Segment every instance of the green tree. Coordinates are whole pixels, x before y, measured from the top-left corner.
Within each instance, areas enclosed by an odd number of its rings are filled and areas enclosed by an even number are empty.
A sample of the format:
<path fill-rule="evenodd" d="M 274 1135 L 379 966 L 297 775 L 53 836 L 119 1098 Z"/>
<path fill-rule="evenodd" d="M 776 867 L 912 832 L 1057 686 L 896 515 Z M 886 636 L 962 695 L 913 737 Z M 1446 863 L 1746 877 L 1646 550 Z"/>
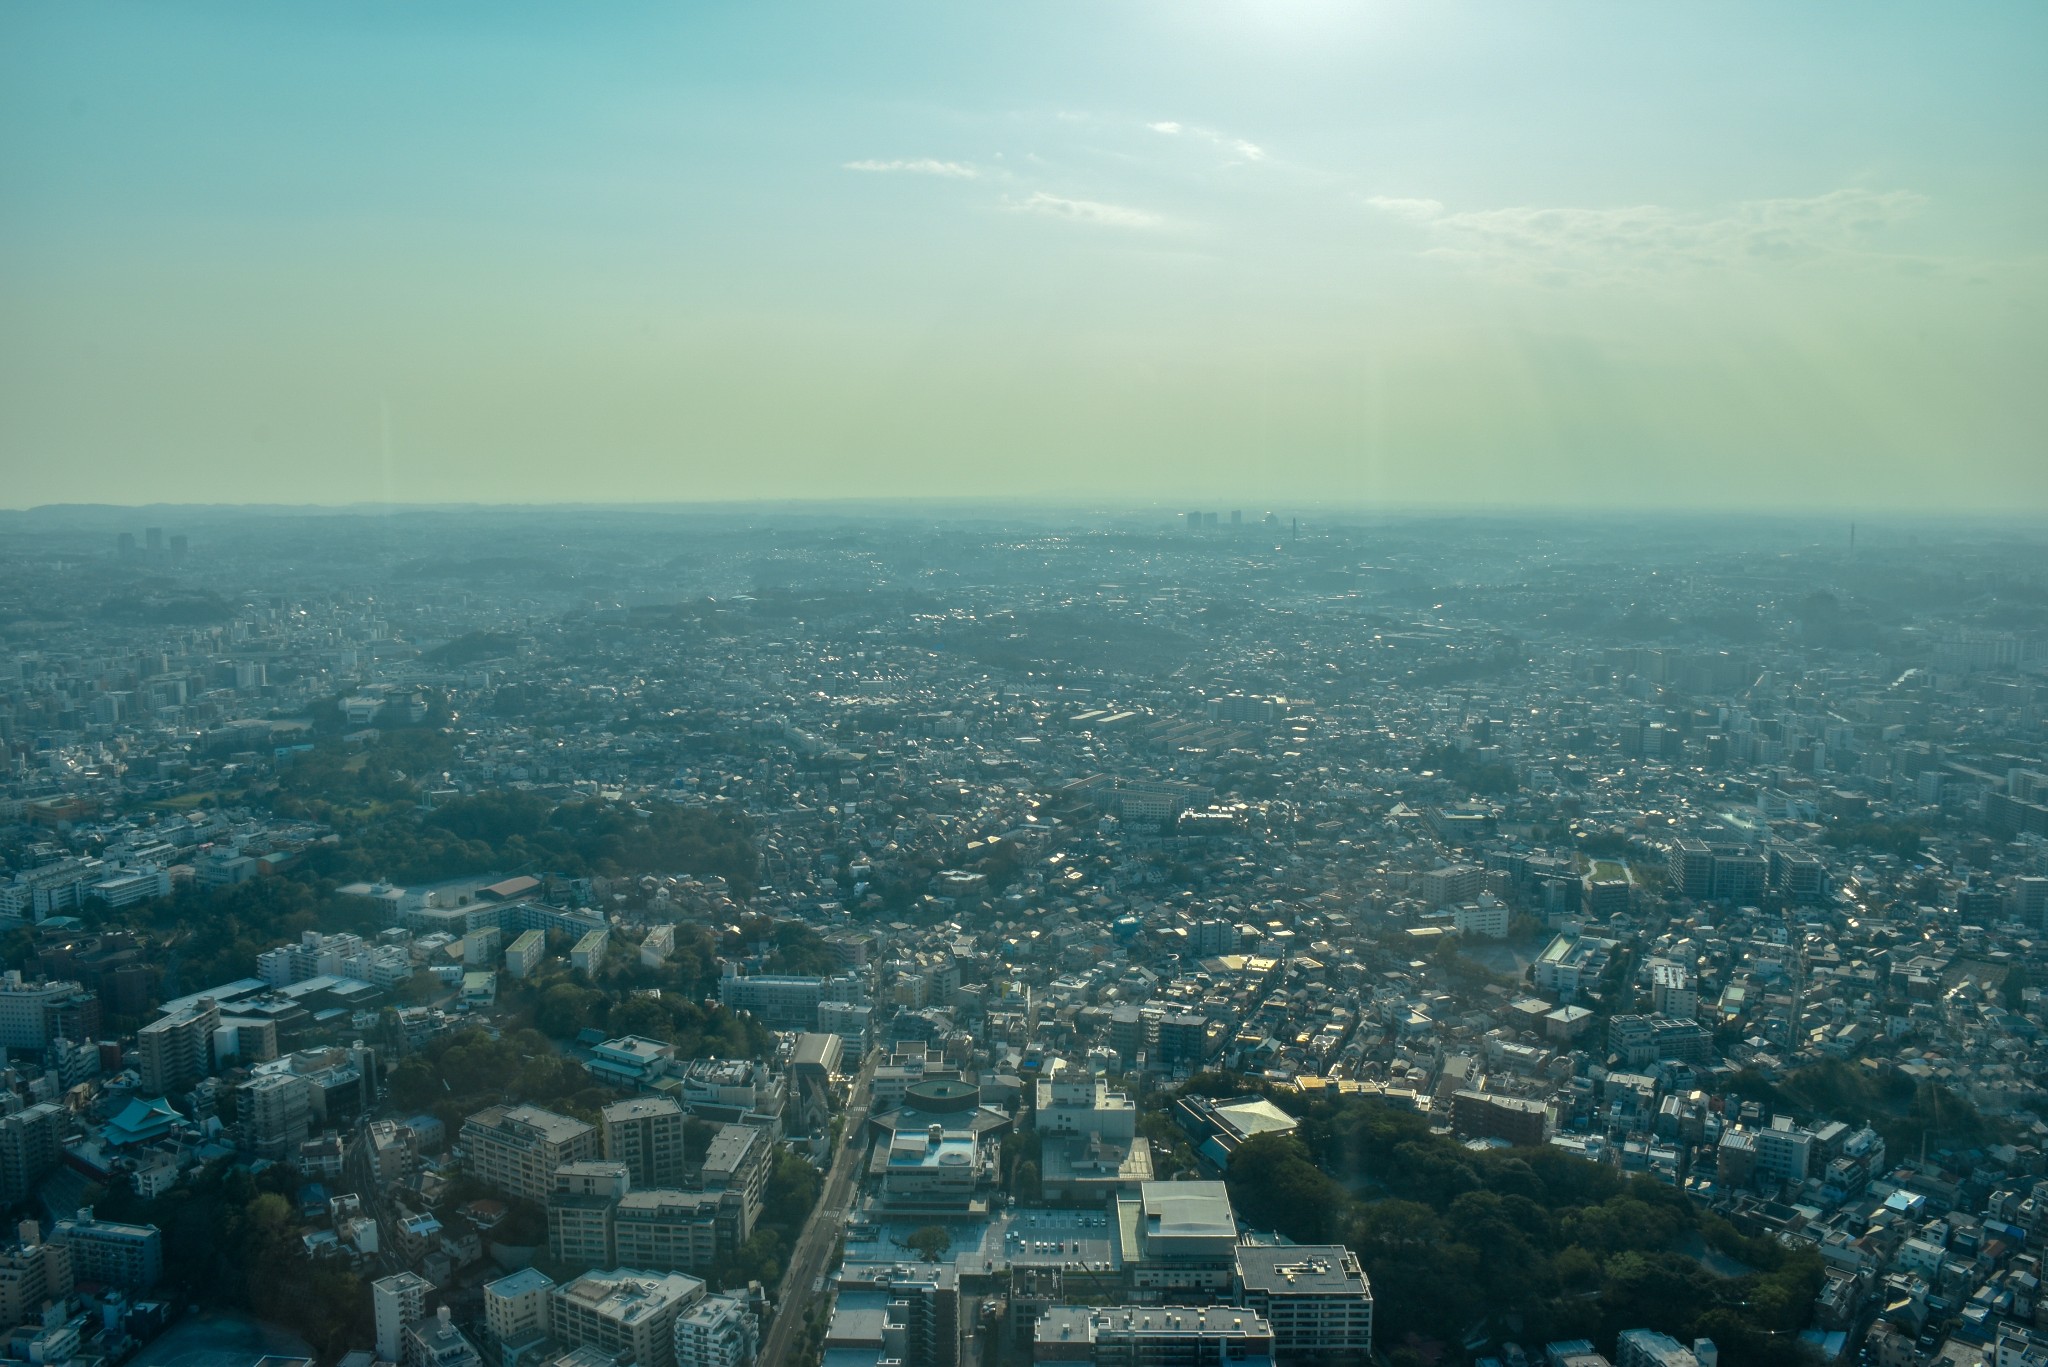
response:
<path fill-rule="evenodd" d="M 926 1262 L 937 1262 L 951 1247 L 950 1233 L 941 1225 L 927 1225 L 914 1230 L 906 1239 L 906 1246 Z"/>

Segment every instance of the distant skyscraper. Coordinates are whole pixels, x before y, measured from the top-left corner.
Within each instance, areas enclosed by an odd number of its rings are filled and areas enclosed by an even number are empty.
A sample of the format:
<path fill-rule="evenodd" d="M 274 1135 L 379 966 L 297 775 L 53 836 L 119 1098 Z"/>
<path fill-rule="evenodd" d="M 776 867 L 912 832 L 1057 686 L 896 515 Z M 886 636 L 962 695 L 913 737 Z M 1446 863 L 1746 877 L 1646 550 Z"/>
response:
<path fill-rule="evenodd" d="M 1191 531 L 1197 530 L 1201 527 L 1202 516 L 1199 511 L 1190 510 L 1185 515 L 1187 529 Z"/>
<path fill-rule="evenodd" d="M 1230 514 L 1230 524 L 1234 527 L 1243 525 L 1243 514 L 1241 510 L 1232 510 Z"/>

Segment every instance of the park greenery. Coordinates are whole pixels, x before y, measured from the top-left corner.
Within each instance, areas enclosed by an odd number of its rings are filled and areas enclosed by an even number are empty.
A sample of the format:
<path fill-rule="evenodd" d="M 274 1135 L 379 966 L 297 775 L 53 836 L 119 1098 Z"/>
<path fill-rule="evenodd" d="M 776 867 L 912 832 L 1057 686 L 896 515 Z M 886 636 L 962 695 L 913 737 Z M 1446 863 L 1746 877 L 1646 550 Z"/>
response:
<path fill-rule="evenodd" d="M 1341 1242 L 1356 1250 L 1374 1286 L 1381 1342 L 1396 1367 L 1429 1361 L 1453 1334 L 1469 1345 L 1510 1338 L 1539 1342 L 1584 1337 L 1611 1348 L 1621 1329 L 1649 1327 L 1681 1337 L 1710 1336 L 1730 1361 L 1772 1366 L 1803 1361 L 1798 1336 L 1823 1276 L 1814 1251 L 1744 1235 L 1720 1218 L 1698 1214 L 1679 1190 L 1545 1147 L 1473 1151 L 1431 1131 L 1427 1117 L 1363 1096 L 1314 1098 L 1279 1091 L 1274 1098 L 1299 1116 L 1297 1132 L 1257 1136 L 1234 1152 L 1226 1176 L 1234 1203 L 1246 1222 L 1304 1243 Z M 1718 1276 L 1701 1262 L 1710 1246 L 1751 1269 L 1739 1277 Z M 1246 1088 L 1242 1079 L 1211 1077 L 1189 1086 L 1219 1093 Z"/>
<path fill-rule="evenodd" d="M 338 736 L 325 737 L 280 769 L 272 805 L 278 815 L 303 817 L 331 824 L 341 839 L 307 854 L 312 872 L 341 880 L 382 878 L 397 883 L 433 881 L 488 872 L 544 871 L 571 877 L 639 875 L 651 871 L 725 877 L 742 893 L 753 889 L 758 859 L 750 829 L 740 815 L 721 809 L 661 802 L 642 807 L 590 798 L 560 803 L 532 792 L 506 789 L 448 798 L 429 808 L 420 806 L 421 795 L 441 785 L 456 756 L 452 739 L 439 730 L 416 727 L 384 731 L 357 744 Z"/>
<path fill-rule="evenodd" d="M 226 1157 L 208 1164 L 195 1178 L 154 1199 L 143 1199 L 124 1183 L 94 1190 L 94 1210 L 100 1218 L 155 1224 L 162 1233 L 166 1283 L 173 1298 L 240 1311 L 273 1323 L 288 1324 L 312 1346 L 320 1362 L 331 1362 L 371 1338 L 370 1297 L 366 1281 L 343 1262 L 308 1262 L 300 1246 L 299 1201 L 303 1186 L 295 1169 L 285 1165 L 269 1165 L 259 1174 Z"/>
<path fill-rule="evenodd" d="M 1985 1116 L 1965 1098 L 1931 1078 L 1917 1080 L 1898 1068 L 1831 1059 L 1796 1068 L 1774 1083 L 1755 1071 L 1738 1072 L 1730 1081 L 1730 1094 L 1759 1102 L 1766 1111 L 1810 1119 L 1818 1117 L 1853 1117 L 1867 1122 L 1884 1140 L 1889 1153 L 1900 1156 L 1948 1150 L 1964 1151 L 2017 1138 L 2010 1126 Z"/>

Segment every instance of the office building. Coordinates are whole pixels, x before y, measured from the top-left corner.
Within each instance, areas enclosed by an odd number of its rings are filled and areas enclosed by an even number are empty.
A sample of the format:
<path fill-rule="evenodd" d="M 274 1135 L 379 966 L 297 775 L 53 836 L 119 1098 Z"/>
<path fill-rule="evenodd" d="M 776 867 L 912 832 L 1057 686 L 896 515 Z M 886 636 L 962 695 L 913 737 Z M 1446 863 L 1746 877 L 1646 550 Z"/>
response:
<path fill-rule="evenodd" d="M 1813 1132 L 1797 1125 L 1789 1116 L 1773 1117 L 1771 1127 L 1755 1132 L 1756 1170 L 1759 1177 L 1775 1183 L 1803 1182 L 1809 1173 L 1816 1138 Z"/>
<path fill-rule="evenodd" d="M 1618 1057 L 1625 1066 L 1633 1068 L 1667 1060 L 1698 1064 L 1708 1063 L 1714 1056 L 1712 1032 L 1695 1020 L 1630 1014 L 1614 1016 L 1609 1022 L 1608 1039 L 1609 1051 Z M 1683 1006 L 1685 994 L 1680 992 L 1677 1003 Z"/>
<path fill-rule="evenodd" d="M 885 1149 L 878 1145 L 873 1164 L 880 1173 L 880 1202 L 893 1218 L 960 1219 L 985 1213 L 988 1207 L 979 1190 L 988 1170 L 987 1157 L 971 1130 L 946 1128 L 937 1122 L 928 1127 L 897 1130 Z"/>
<path fill-rule="evenodd" d="M 869 1265 L 859 1270 L 843 1269 L 840 1281 L 842 1291 L 880 1291 L 884 1297 L 879 1337 L 885 1361 L 900 1363 L 902 1367 L 958 1367 L 962 1356 L 961 1298 L 957 1272 L 951 1264 Z"/>
<path fill-rule="evenodd" d="M 1698 996 L 1696 983 L 1691 974 L 1678 964 L 1656 963 L 1651 966 L 1652 1011 L 1654 1015 L 1680 1021 L 1694 1021 L 1698 1008 Z"/>
<path fill-rule="evenodd" d="M 1691 1348 L 1668 1335 L 1647 1329 L 1624 1330 L 1618 1337 L 1615 1367 L 1703 1367 L 1718 1359 L 1712 1340 L 1697 1339 Z"/>

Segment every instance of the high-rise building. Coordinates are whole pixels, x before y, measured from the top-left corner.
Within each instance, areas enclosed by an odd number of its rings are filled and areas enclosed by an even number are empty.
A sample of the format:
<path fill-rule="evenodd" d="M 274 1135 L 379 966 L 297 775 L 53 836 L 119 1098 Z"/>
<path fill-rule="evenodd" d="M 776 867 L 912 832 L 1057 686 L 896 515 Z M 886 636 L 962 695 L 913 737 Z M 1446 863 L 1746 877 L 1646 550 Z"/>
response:
<path fill-rule="evenodd" d="M 637 1097 L 602 1108 L 604 1158 L 627 1165 L 635 1188 L 681 1186 L 686 1168 L 685 1115 L 679 1103 L 670 1097 Z"/>
<path fill-rule="evenodd" d="M 28 1199 L 42 1180 L 61 1160 L 66 1114 L 62 1108 L 50 1103 L 39 1103 L 12 1115 L 0 1117 L 0 1206 L 12 1206 Z"/>
<path fill-rule="evenodd" d="M 376 1280 L 371 1287 L 378 1360 L 401 1364 L 405 1359 L 405 1330 L 424 1319 L 426 1300 L 433 1290 L 433 1283 L 409 1270 Z"/>
<path fill-rule="evenodd" d="M 548 1205 L 550 1245 L 554 1258 L 570 1267 L 585 1268 L 615 1265 L 613 1234 L 614 1214 L 621 1200 L 632 1190 L 630 1172 L 623 1163 L 601 1160 L 567 1163 L 555 1168 Z"/>
<path fill-rule="evenodd" d="M 1679 839 L 1672 844 L 1667 859 L 1672 889 L 1683 897 L 1705 901 L 1713 895 L 1714 855 L 1712 848 L 1705 842 L 1697 839 Z"/>
<path fill-rule="evenodd" d="M 144 1094 L 163 1097 L 186 1092 L 213 1071 L 212 1042 L 220 1021 L 220 1012 L 213 998 L 200 998 L 195 1004 L 166 1015 L 137 1031 L 138 1072 Z"/>
<path fill-rule="evenodd" d="M 86 994 L 79 983 L 70 981 L 25 982 L 19 970 L 10 970 L 0 978 L 0 1048 L 25 1053 L 39 1053 L 60 1033 L 74 1039 L 83 1038 L 87 1032 L 57 1028 L 66 1023 L 56 1018 L 67 1005 Z"/>
<path fill-rule="evenodd" d="M 295 1151 L 311 1134 L 313 1105 L 312 1088 L 306 1078 L 290 1073 L 265 1073 L 252 1078 L 236 1090 L 236 1111 L 243 1147 L 259 1157 L 278 1160 Z"/>
<path fill-rule="evenodd" d="M 887 1295 L 881 1335 L 890 1355 L 905 1367 L 957 1367 L 961 1359 L 960 1290 L 956 1269 L 949 1264 L 872 1266 L 854 1280 L 842 1271 L 841 1286 L 879 1289 Z"/>
<path fill-rule="evenodd" d="M 763 1207 L 766 1186 L 773 1164 L 775 1147 L 767 1132 L 751 1125 L 725 1124 L 710 1138 L 701 1168 L 699 1185 L 709 1193 L 736 1193 L 741 1199 L 734 1216 L 738 1222 L 729 1236 L 734 1248 L 750 1239 Z"/>
<path fill-rule="evenodd" d="M 478 1179 L 509 1194 L 541 1205 L 552 1195 L 554 1170 L 565 1164 L 597 1159 L 600 1138 L 596 1128 L 580 1120 L 524 1104 L 517 1106 L 492 1106 L 469 1117 L 461 1134 L 466 1169 Z"/>
<path fill-rule="evenodd" d="M 20 1244 L 0 1252 L 0 1330 L 38 1321 L 47 1301 L 68 1296 L 74 1283 L 69 1250 L 63 1245 L 43 1241 L 36 1223 L 30 1219 L 19 1226 Z"/>

